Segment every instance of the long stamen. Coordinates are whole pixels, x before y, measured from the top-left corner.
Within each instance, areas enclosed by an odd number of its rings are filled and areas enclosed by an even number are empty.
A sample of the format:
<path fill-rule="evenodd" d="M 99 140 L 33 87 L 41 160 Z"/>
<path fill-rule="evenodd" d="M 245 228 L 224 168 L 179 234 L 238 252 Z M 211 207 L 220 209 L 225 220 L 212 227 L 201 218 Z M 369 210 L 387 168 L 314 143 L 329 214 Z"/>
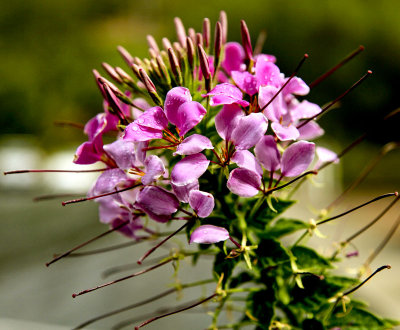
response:
<path fill-rule="evenodd" d="M 129 223 L 129 220 L 123 222 L 119 225 L 85 242 L 81 244 L 56 257 L 45 265 L 48 267 L 55 262 L 69 255 L 73 252 L 107 235 L 115 231 L 120 229 Z"/>
<path fill-rule="evenodd" d="M 3 172 L 4 175 L 14 174 L 31 173 L 83 173 L 96 172 L 105 171 L 109 169 L 110 168 L 100 168 L 102 169 L 82 170 L 46 170 L 48 169 L 40 170 L 18 170 Z"/>
<path fill-rule="evenodd" d="M 383 249 L 390 240 L 395 233 L 397 229 L 400 225 L 400 217 L 398 217 L 396 221 L 386 236 L 383 240 L 367 259 L 363 266 L 364 269 L 367 269 L 370 264 Z"/>
<path fill-rule="evenodd" d="M 57 120 L 53 122 L 55 124 L 53 125 L 64 127 L 62 126 L 67 126 L 77 128 L 81 130 L 83 130 L 85 126 L 84 124 L 80 123 L 78 123 L 66 120 Z"/>
<path fill-rule="evenodd" d="M 316 79 L 311 83 L 309 85 L 310 88 L 313 88 L 319 84 L 328 77 L 356 56 L 363 51 L 364 51 L 365 47 L 361 45 L 359 47 L 347 56 L 341 61 L 339 63 Z"/>
<path fill-rule="evenodd" d="M 315 175 L 319 173 L 316 171 L 308 171 L 288 182 L 280 186 L 269 189 L 264 192 L 264 194 L 269 194 L 277 190 L 283 189 L 284 188 L 295 182 L 300 179 L 306 176 L 311 174 Z"/>
<path fill-rule="evenodd" d="M 353 208 L 338 215 L 331 217 L 327 219 L 322 220 L 317 223 L 317 225 L 320 225 L 334 220 L 350 213 L 359 209 L 363 207 L 379 200 L 385 198 L 393 196 L 399 197 L 397 192 L 394 193 L 389 193 L 381 195 Z"/>
<path fill-rule="evenodd" d="M 146 252 L 137 262 L 138 264 L 142 264 L 143 261 L 152 253 L 158 248 L 171 238 L 174 236 L 186 227 L 189 223 L 189 221 L 182 226 L 170 235 L 168 236 L 155 246 Z"/>
<path fill-rule="evenodd" d="M 391 142 L 382 147 L 382 148 L 379 153 L 364 169 L 361 173 L 359 177 L 344 190 L 333 202 L 326 207 L 326 211 L 331 209 L 336 205 L 341 202 L 345 194 L 349 193 L 351 191 L 361 183 L 376 166 L 385 155 L 391 151 L 396 149 L 400 147 L 400 143 L 397 143 Z"/>
<path fill-rule="evenodd" d="M 47 195 L 42 195 L 34 197 L 33 200 L 35 202 L 39 202 L 47 200 L 55 199 L 58 198 L 62 198 L 71 197 L 80 196 L 77 194 L 49 194 Z"/>
<path fill-rule="evenodd" d="M 207 301 L 212 299 L 218 295 L 218 293 L 214 293 L 214 294 L 200 301 L 183 308 L 158 316 L 152 318 L 135 327 L 135 330 L 137 330 L 142 327 L 157 320 L 174 314 L 185 311 L 189 309 L 193 308 L 206 302 Z"/>
<path fill-rule="evenodd" d="M 159 264 L 146 269 L 138 272 L 110 282 L 97 286 L 93 288 L 81 291 L 81 292 L 72 294 L 73 299 L 74 298 L 81 295 L 94 291 L 107 286 L 135 277 L 143 274 L 160 267 L 170 262 L 175 259 L 172 256 L 171 258 Z"/>
<path fill-rule="evenodd" d="M 288 79 L 282 86 L 275 94 L 260 110 L 260 112 L 261 112 L 271 104 L 274 100 L 282 91 L 289 83 L 295 76 L 298 72 L 301 67 L 305 61 L 309 56 L 308 54 L 304 54 L 302 58 L 294 71 Z"/>
<path fill-rule="evenodd" d="M 298 125 L 297 128 L 298 129 L 302 127 L 311 121 L 320 116 L 324 113 L 344 97 L 351 91 L 358 86 L 367 78 L 372 74 L 372 70 L 368 70 L 361 78 L 342 94 L 332 101 L 326 106 L 317 114 L 305 120 Z"/>
<path fill-rule="evenodd" d="M 141 185 L 141 183 L 122 189 L 107 193 L 90 197 L 85 197 L 77 199 L 67 201 L 63 202 L 62 203 L 63 206 L 74 203 L 76 203 L 91 200 L 98 198 L 107 196 L 115 194 L 126 191 L 132 189 L 133 189 Z"/>

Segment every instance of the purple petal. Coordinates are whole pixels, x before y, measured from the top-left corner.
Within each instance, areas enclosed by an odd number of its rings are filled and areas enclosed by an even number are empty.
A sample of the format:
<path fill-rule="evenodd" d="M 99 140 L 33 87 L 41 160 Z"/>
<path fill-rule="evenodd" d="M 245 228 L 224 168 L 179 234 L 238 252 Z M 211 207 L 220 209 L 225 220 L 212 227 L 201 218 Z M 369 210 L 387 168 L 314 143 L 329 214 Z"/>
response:
<path fill-rule="evenodd" d="M 204 150 L 205 149 L 214 149 L 210 140 L 206 137 L 202 135 L 197 134 L 193 134 L 182 141 L 177 148 L 175 153 L 172 154 L 174 155 L 178 154 L 181 155 L 189 155 L 198 153 Z"/>
<path fill-rule="evenodd" d="M 308 167 L 314 158 L 315 148 L 315 144 L 310 142 L 304 141 L 299 141 L 289 146 L 284 152 L 282 156 L 282 160 L 281 169 L 282 175 L 288 177 L 294 177 L 299 175 L 303 173 Z"/>
<path fill-rule="evenodd" d="M 283 101 L 281 92 L 263 111 L 263 112 L 268 119 L 275 122 L 279 122 L 283 115 L 287 113 L 286 107 Z M 261 109 L 265 107 L 278 91 L 279 89 L 273 86 L 264 86 L 266 87 L 261 86 L 259 89 L 258 101 Z"/>
<path fill-rule="evenodd" d="M 148 141 L 141 141 L 143 142 L 138 142 L 134 143 L 135 147 L 136 155 L 137 159 L 140 163 L 144 165 L 144 163 L 146 156 L 147 151 L 144 149 L 148 147 L 149 143 Z"/>
<path fill-rule="evenodd" d="M 172 214 L 176 212 L 179 206 L 179 202 L 173 193 L 169 192 L 162 188 L 155 186 L 145 186 L 140 192 L 137 197 L 137 200 L 135 204 L 135 207 L 143 211 L 147 214 L 153 219 L 160 222 L 165 222 L 170 219 Z"/>
<path fill-rule="evenodd" d="M 147 127 L 138 125 L 135 120 L 135 122 L 130 123 L 125 129 L 124 136 L 123 134 L 123 139 L 128 141 L 137 142 L 149 141 L 153 139 L 161 139 L 163 136 L 162 131 L 160 130 Z"/>
<path fill-rule="evenodd" d="M 128 169 L 134 166 L 136 160 L 134 148 L 134 143 L 124 140 L 118 140 L 108 145 L 104 145 L 104 149 L 107 153 L 116 163 L 119 168 L 124 169 Z"/>
<path fill-rule="evenodd" d="M 266 54 L 259 54 L 255 56 L 254 57 L 254 58 L 257 62 L 260 59 L 262 59 L 266 61 L 271 61 L 269 62 L 275 63 L 276 61 L 276 57 L 274 55 Z"/>
<path fill-rule="evenodd" d="M 145 172 L 146 174 L 142 177 L 141 181 L 143 185 L 147 185 L 151 183 L 156 180 L 157 180 L 157 178 L 164 174 L 165 170 L 165 168 L 164 164 L 160 158 L 158 156 L 154 155 L 149 155 L 146 159 L 144 163 L 145 167 Z"/>
<path fill-rule="evenodd" d="M 235 42 L 230 42 L 225 45 L 225 54 L 224 59 L 221 64 L 221 65 L 229 75 L 231 71 L 237 71 L 241 70 L 244 63 L 244 59 L 245 55 L 243 48 L 239 43 Z"/>
<path fill-rule="evenodd" d="M 304 100 L 292 109 L 290 110 L 290 114 L 292 118 L 293 121 L 296 121 L 300 119 L 306 118 L 310 118 L 316 115 L 321 112 L 321 108 L 316 104 Z"/>
<path fill-rule="evenodd" d="M 195 229 L 191 235 L 190 242 L 190 243 L 211 244 L 227 240 L 230 236 L 228 231 L 224 228 L 211 225 L 204 225 Z"/>
<path fill-rule="evenodd" d="M 225 104 L 231 104 L 236 103 L 246 107 L 250 104 L 246 101 L 242 100 L 243 98 L 242 91 L 241 93 L 240 89 L 233 85 L 228 83 L 224 83 L 218 85 L 211 90 L 208 94 L 202 95 L 203 97 L 207 96 L 211 96 L 210 105 L 215 106 Z"/>
<path fill-rule="evenodd" d="M 175 194 L 179 201 L 186 203 L 190 202 L 189 201 L 189 195 L 192 190 L 198 190 L 199 188 L 199 184 L 198 180 L 194 180 L 194 181 L 184 184 L 176 184 L 172 182 L 171 183 L 171 187 L 172 187 Z"/>
<path fill-rule="evenodd" d="M 76 164 L 92 164 L 96 162 L 101 160 L 103 153 L 104 153 L 103 148 L 101 135 L 97 135 L 94 140 L 85 142 L 78 147 L 75 153 L 73 162 Z"/>
<path fill-rule="evenodd" d="M 261 163 L 267 171 L 275 171 L 280 168 L 281 156 L 274 138 L 270 135 L 265 135 L 256 145 L 254 150 L 257 158 Z"/>
<path fill-rule="evenodd" d="M 271 86 L 280 87 L 282 81 L 279 68 L 272 62 L 268 60 L 264 57 L 259 57 L 256 63 L 255 70 L 257 80 L 259 85 L 264 86 Z"/>
<path fill-rule="evenodd" d="M 135 124 L 136 122 L 139 126 L 158 130 L 162 131 L 163 130 L 168 126 L 168 120 L 164 113 L 164 112 L 161 107 L 154 107 L 149 109 L 140 116 L 134 121 Z"/>
<path fill-rule="evenodd" d="M 171 172 L 171 179 L 174 184 L 186 184 L 198 179 L 207 169 L 210 162 L 203 154 L 199 153 L 198 154 L 190 155 L 179 161 L 174 167 Z"/>
<path fill-rule="evenodd" d="M 261 166 L 255 157 L 250 151 L 246 150 L 237 150 L 233 155 L 231 159 L 231 161 L 232 161 L 237 164 L 240 168 L 245 168 L 257 173 L 261 176 L 262 176 L 262 171 L 263 173 Z"/>
<path fill-rule="evenodd" d="M 268 127 L 268 123 L 266 117 L 261 113 L 251 113 L 250 115 L 240 118 L 238 124 L 232 133 L 232 140 L 237 150 L 249 149 L 255 145 L 262 137 L 265 133 Z"/>
<path fill-rule="evenodd" d="M 178 126 L 179 121 L 178 110 L 180 106 L 184 103 L 192 100 L 189 89 L 182 87 L 174 87 L 167 93 L 164 105 L 164 108 L 166 116 L 171 123 Z"/>
<path fill-rule="evenodd" d="M 197 213 L 198 217 L 203 218 L 205 218 L 209 216 L 213 210 L 215 205 L 214 201 L 214 197 L 209 193 L 197 190 L 192 190 L 189 195 L 189 203 L 192 209 Z"/>
<path fill-rule="evenodd" d="M 128 237 L 133 238 L 137 238 L 136 232 L 141 229 L 143 228 L 143 224 L 140 218 L 135 218 L 135 219 L 119 229 L 117 231 Z M 111 226 L 113 228 L 115 228 L 121 225 L 126 219 L 117 218 L 112 221 Z"/>
<path fill-rule="evenodd" d="M 236 103 L 231 105 L 224 105 L 220 112 L 216 115 L 215 120 L 215 126 L 217 131 L 221 138 L 230 142 L 232 133 L 238 124 L 240 118 L 244 116 L 244 112 Z"/>
<path fill-rule="evenodd" d="M 177 121 L 176 125 L 179 130 L 179 136 L 183 136 L 200 122 L 206 113 L 206 109 L 199 103 L 195 101 L 189 101 L 184 103 L 178 108 L 177 113 Z"/>
<path fill-rule="evenodd" d="M 259 192 L 261 184 L 261 178 L 259 174 L 250 170 L 243 168 L 237 168 L 230 172 L 227 184 L 228 189 L 235 194 L 244 197 L 250 197 L 255 196 Z"/>
<path fill-rule="evenodd" d="M 256 77 L 246 71 L 242 72 L 238 71 L 232 71 L 231 75 L 235 83 L 238 87 L 249 95 L 251 96 L 257 93 L 258 91 L 258 85 Z"/>
<path fill-rule="evenodd" d="M 324 131 L 315 121 L 311 121 L 306 124 L 300 128 L 298 129 L 300 133 L 300 139 L 309 140 L 311 140 L 323 135 Z"/>
<path fill-rule="evenodd" d="M 318 161 L 316 165 L 315 166 L 316 169 L 319 169 L 320 166 L 325 163 L 330 162 L 337 164 L 339 161 L 337 154 L 330 150 L 326 148 L 322 147 L 318 147 L 316 148 L 316 152 L 318 159 Z"/>
<path fill-rule="evenodd" d="M 295 140 L 298 139 L 298 138 L 300 134 L 298 130 L 295 126 L 296 125 L 289 124 L 288 126 L 284 126 L 277 122 L 272 122 L 271 127 L 274 132 L 281 141 Z"/>

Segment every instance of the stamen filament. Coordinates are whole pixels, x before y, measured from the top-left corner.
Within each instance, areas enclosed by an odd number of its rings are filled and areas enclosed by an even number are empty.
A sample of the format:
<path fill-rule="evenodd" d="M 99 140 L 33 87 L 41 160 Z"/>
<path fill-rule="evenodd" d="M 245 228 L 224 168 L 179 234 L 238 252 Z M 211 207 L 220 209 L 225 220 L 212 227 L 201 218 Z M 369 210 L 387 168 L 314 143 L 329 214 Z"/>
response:
<path fill-rule="evenodd" d="M 46 170 L 48 169 L 42 170 L 18 170 L 3 172 L 4 175 L 14 174 L 31 173 L 83 173 L 96 172 L 105 171 L 109 169 L 110 168 L 101 168 L 101 169 L 81 170 Z"/>
<path fill-rule="evenodd" d="M 115 191 L 103 194 L 90 197 L 86 197 L 68 201 L 62 202 L 63 207 L 64 206 L 68 204 L 76 203 L 90 200 L 115 194 L 126 191 L 132 189 L 133 189 L 141 185 L 141 183 L 139 183 L 139 184 L 118 190 L 115 190 Z"/>
<path fill-rule="evenodd" d="M 125 280 L 138 276 L 160 267 L 170 262 L 175 259 L 172 256 L 171 258 L 159 264 L 146 269 L 138 272 L 118 279 L 101 285 L 97 286 L 93 288 L 84 290 L 76 294 L 72 294 L 73 299 L 74 298 L 81 295 L 91 292 L 92 292 L 101 288 L 112 285 Z"/>
<path fill-rule="evenodd" d="M 304 54 L 303 57 L 299 63 L 294 71 L 289 78 L 275 94 L 269 101 L 269 102 L 260 109 L 260 113 L 261 112 L 270 105 L 273 101 L 281 92 L 288 84 L 292 79 L 298 72 L 301 67 L 307 58 L 309 57 L 308 54 Z"/>
<path fill-rule="evenodd" d="M 368 70 L 361 78 L 342 94 L 332 101 L 326 106 L 317 114 L 305 120 L 298 125 L 297 128 L 298 129 L 302 127 L 311 121 L 320 116 L 324 113 L 344 97 L 351 91 L 356 87 L 359 85 L 367 78 L 372 74 L 372 70 Z"/>
<path fill-rule="evenodd" d="M 347 56 L 345 58 L 332 68 L 330 69 L 319 77 L 309 84 L 310 89 L 314 88 L 315 87 L 341 67 L 363 51 L 364 51 L 365 47 L 361 45 L 359 47 Z"/>
<path fill-rule="evenodd" d="M 83 243 L 56 257 L 45 265 L 48 267 L 53 263 L 67 256 L 73 252 L 91 243 L 96 240 L 105 236 L 119 229 L 120 229 L 129 223 L 129 219 L 125 221 L 119 225 L 89 240 Z"/>
<path fill-rule="evenodd" d="M 278 190 L 282 189 L 286 187 L 295 182 L 303 177 L 304 177 L 311 174 L 315 175 L 319 173 L 316 171 L 308 171 L 288 182 L 280 186 L 275 187 L 271 189 L 266 190 L 264 193 L 266 195 Z"/>
<path fill-rule="evenodd" d="M 174 232 L 168 236 L 155 246 L 146 252 L 137 262 L 139 265 L 152 253 L 158 248 L 171 238 L 181 231 L 182 230 L 188 225 L 189 221 L 186 222 L 186 223 Z"/>
<path fill-rule="evenodd" d="M 157 320 L 174 314 L 185 311 L 189 309 L 193 308 L 206 302 L 207 301 L 212 299 L 218 295 L 218 293 L 214 293 L 214 294 L 198 302 L 183 308 L 158 316 L 152 318 L 135 327 L 135 330 L 137 330 L 142 327 Z"/>

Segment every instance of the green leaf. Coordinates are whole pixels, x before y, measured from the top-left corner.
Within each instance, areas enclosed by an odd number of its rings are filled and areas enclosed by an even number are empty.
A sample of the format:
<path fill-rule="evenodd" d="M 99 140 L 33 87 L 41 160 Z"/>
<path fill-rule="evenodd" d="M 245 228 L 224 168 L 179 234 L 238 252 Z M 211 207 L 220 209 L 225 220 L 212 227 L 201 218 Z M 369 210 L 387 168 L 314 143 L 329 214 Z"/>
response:
<path fill-rule="evenodd" d="M 216 255 L 213 269 L 216 274 L 217 274 L 219 278 L 223 272 L 224 276 L 222 282 L 222 286 L 224 287 L 230 278 L 235 267 L 240 260 L 240 258 L 226 258 L 227 256 L 222 252 L 221 252 Z"/>
<path fill-rule="evenodd" d="M 273 288 L 268 288 L 268 289 L 256 292 L 253 292 L 248 295 L 246 305 L 246 309 L 249 310 L 252 316 L 258 320 L 256 322 L 258 326 L 257 329 L 268 329 L 274 316 L 274 308 L 275 296 Z"/>
<path fill-rule="evenodd" d="M 312 249 L 302 246 L 296 246 L 291 250 L 296 259 L 296 263 L 301 270 L 314 271 L 324 270 L 328 268 L 332 268 L 330 261 L 326 258 L 323 257 L 316 252 Z"/>
<path fill-rule="evenodd" d="M 287 250 L 282 245 L 279 241 L 272 239 L 263 239 L 258 246 L 256 253 L 263 268 L 273 268 L 284 263 L 289 263 L 290 259 L 290 256 Z"/>
<path fill-rule="evenodd" d="M 275 224 L 271 227 L 267 228 L 265 233 L 262 233 L 262 236 L 265 237 L 279 238 L 286 235 L 290 234 L 302 229 L 306 229 L 309 227 L 308 224 L 300 220 L 294 219 L 284 218 L 282 218 L 277 220 Z"/>
<path fill-rule="evenodd" d="M 255 198 L 249 201 L 248 206 L 248 210 L 246 218 L 247 223 L 249 228 L 255 229 L 264 230 L 270 222 L 281 214 L 288 208 L 295 203 L 295 201 L 289 200 L 280 199 L 278 198 L 271 200 L 271 202 L 273 209 L 271 209 L 263 195 L 261 205 L 259 205 L 260 202 L 260 198 Z"/>

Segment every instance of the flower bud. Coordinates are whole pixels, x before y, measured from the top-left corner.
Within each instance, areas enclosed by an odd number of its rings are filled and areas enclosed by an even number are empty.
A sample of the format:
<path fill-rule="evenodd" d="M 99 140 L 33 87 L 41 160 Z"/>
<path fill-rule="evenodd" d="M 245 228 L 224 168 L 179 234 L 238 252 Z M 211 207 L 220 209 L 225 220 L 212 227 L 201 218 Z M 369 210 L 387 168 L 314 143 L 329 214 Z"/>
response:
<path fill-rule="evenodd" d="M 170 41 L 168 41 L 170 40 L 164 37 L 162 40 L 163 47 L 165 50 L 166 51 L 170 48 L 172 48 L 172 45 Z"/>
<path fill-rule="evenodd" d="M 186 43 L 186 34 L 184 26 L 180 18 L 176 17 L 174 19 L 175 27 L 177 35 L 177 39 L 178 39 L 181 46 L 184 47 L 185 47 Z"/>
<path fill-rule="evenodd" d="M 222 27 L 220 22 L 217 22 L 216 24 L 214 42 L 214 75 L 217 73 L 218 67 L 220 61 L 220 57 L 222 46 Z"/>
<path fill-rule="evenodd" d="M 154 102 L 157 106 L 162 106 L 162 101 L 158 94 L 157 93 L 154 83 L 151 80 L 143 68 L 140 68 L 139 71 L 140 75 L 142 79 L 141 79 L 147 90 L 150 96 Z"/>
<path fill-rule="evenodd" d="M 225 11 L 220 11 L 219 20 L 220 24 L 221 22 L 222 32 L 222 43 L 225 44 L 227 40 L 228 25 L 227 16 Z"/>
<path fill-rule="evenodd" d="M 246 59 L 248 61 L 252 60 L 253 56 L 253 52 L 251 42 L 251 40 L 248 28 L 244 20 L 241 20 L 241 28 L 242 44 L 245 51 Z"/>
<path fill-rule="evenodd" d="M 208 59 L 206 54 L 203 48 L 200 44 L 197 45 L 198 49 L 198 52 L 200 65 L 201 69 L 205 82 L 205 87 L 207 92 L 210 92 L 211 88 L 211 73 L 209 67 Z"/>
<path fill-rule="evenodd" d="M 123 47 L 122 46 L 118 46 L 117 49 L 120 54 L 123 57 L 124 61 L 129 65 L 127 66 L 131 66 L 133 62 L 133 58 L 129 52 Z"/>
<path fill-rule="evenodd" d="M 160 51 L 159 48 L 157 44 L 157 43 L 152 35 L 147 35 L 146 37 L 148 44 L 149 48 L 155 51 L 157 55 Z"/>
<path fill-rule="evenodd" d="M 168 51 L 168 56 L 170 64 L 171 69 L 174 75 L 177 85 L 180 86 L 183 84 L 183 80 L 182 75 L 181 68 L 180 68 L 178 60 L 172 48 L 169 48 Z"/>
<path fill-rule="evenodd" d="M 210 33 L 211 35 L 210 29 L 211 31 L 210 25 L 210 21 L 208 18 L 204 18 L 203 23 L 202 38 L 203 36 L 204 48 L 207 49 L 208 49 L 210 44 Z"/>
<path fill-rule="evenodd" d="M 122 84 L 122 80 L 121 79 L 115 70 L 112 66 L 105 62 L 103 62 L 102 65 L 103 68 L 113 80 L 120 84 Z"/>

